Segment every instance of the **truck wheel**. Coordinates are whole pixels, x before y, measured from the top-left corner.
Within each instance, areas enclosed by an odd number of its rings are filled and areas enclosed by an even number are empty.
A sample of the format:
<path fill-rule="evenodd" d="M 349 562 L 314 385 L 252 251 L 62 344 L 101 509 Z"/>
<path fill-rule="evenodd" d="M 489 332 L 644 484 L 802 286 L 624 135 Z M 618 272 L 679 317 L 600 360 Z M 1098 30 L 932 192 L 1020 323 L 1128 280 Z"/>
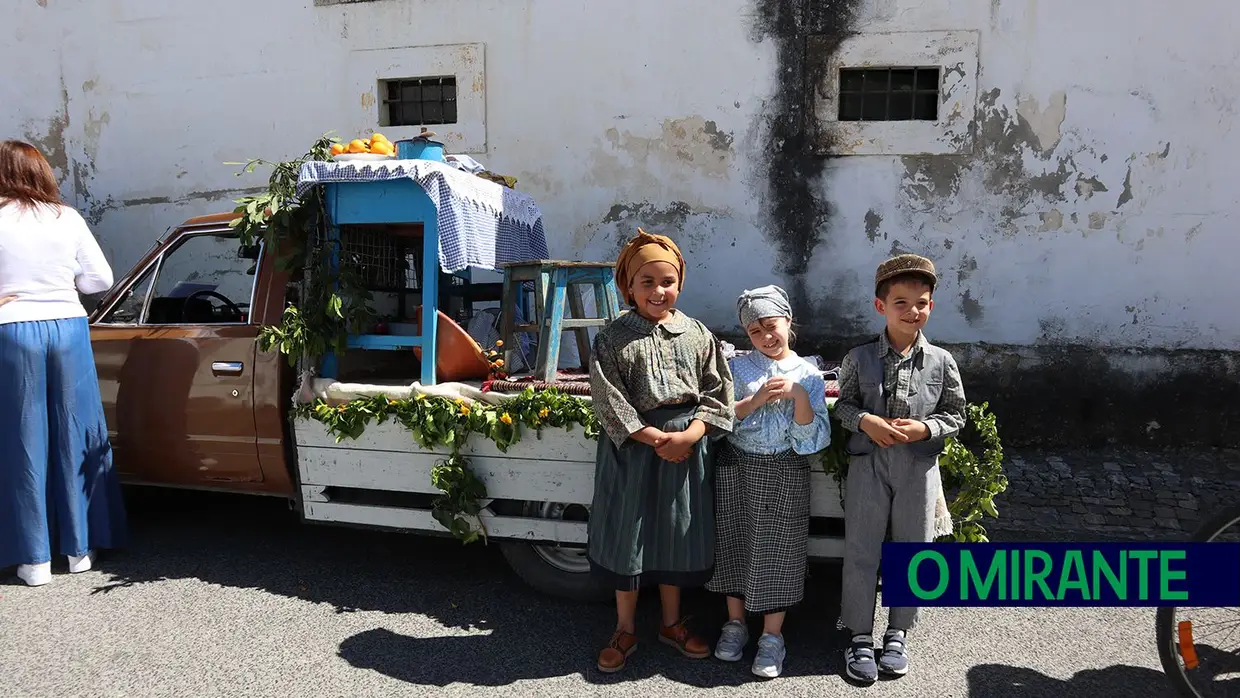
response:
<path fill-rule="evenodd" d="M 600 586 L 590 572 L 585 549 L 510 541 L 503 541 L 500 548 L 508 563 L 520 578 L 532 588 L 549 595 L 578 601 L 595 602 L 612 598 L 612 591 Z M 588 508 L 583 506 L 541 502 L 526 502 L 523 508 L 524 516 L 584 521 L 588 519 Z"/>

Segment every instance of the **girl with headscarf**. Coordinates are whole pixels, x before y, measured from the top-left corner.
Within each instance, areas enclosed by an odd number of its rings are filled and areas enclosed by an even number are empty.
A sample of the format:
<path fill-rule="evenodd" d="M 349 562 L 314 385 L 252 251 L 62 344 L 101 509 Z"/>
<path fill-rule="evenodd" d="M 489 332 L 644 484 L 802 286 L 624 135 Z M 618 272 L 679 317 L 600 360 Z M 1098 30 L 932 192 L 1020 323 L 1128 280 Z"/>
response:
<path fill-rule="evenodd" d="M 731 430 L 733 421 L 733 390 L 731 376 L 719 342 L 705 326 L 675 308 L 685 275 L 685 262 L 677 246 L 668 238 L 639 231 L 618 256 L 615 279 L 629 310 L 601 330 L 595 338 L 590 368 L 593 405 L 603 430 L 598 442 L 594 495 L 589 523 L 588 555 L 593 573 L 616 591 L 617 628 L 597 659 L 600 672 L 619 672 L 637 646 L 635 615 L 639 588 L 657 583 L 662 605 L 662 625 L 657 639 L 693 659 L 708 658 L 711 646 L 691 631 L 680 611 L 680 588 L 701 586 L 710 579 L 714 560 L 714 517 L 712 451 L 716 441 Z"/>
<path fill-rule="evenodd" d="M 716 572 L 706 588 L 727 595 L 728 620 L 716 645 L 715 656 L 724 661 L 740 661 L 749 640 L 746 613 L 764 614 L 764 628 L 751 669 L 758 676 L 772 678 L 781 675 L 786 652 L 782 632 L 786 610 L 803 600 L 810 510 L 810 468 L 807 456 L 826 449 L 831 437 L 825 382 L 817 368 L 790 349 L 792 312 L 786 291 L 773 285 L 743 292 L 737 301 L 739 319 L 755 350 L 732 359 L 729 366 L 734 378 L 736 424 L 719 451 L 715 479 L 716 537 Z"/>
<path fill-rule="evenodd" d="M 113 273 L 81 215 L 61 202 L 54 174 L 45 158 L 31 145 L 16 141 L 0 141 L 0 568 L 17 565 L 17 576 L 33 587 L 51 581 L 52 555 L 67 556 L 70 573 L 89 570 L 96 549 L 118 547 L 125 535 L 125 522 L 119 482 L 114 470 L 85 309 L 77 293 L 96 294 L 112 286 Z"/>

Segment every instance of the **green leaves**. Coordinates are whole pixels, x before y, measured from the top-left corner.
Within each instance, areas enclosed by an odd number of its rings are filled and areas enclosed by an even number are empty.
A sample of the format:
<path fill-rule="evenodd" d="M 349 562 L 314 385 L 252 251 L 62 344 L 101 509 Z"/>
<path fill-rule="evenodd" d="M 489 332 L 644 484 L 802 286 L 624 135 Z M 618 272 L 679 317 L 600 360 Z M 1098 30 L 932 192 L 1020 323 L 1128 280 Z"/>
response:
<path fill-rule="evenodd" d="M 989 539 L 981 522 L 983 515 L 998 518 L 998 510 L 994 500 L 1007 489 L 1008 481 L 1003 468 L 1003 452 L 995 415 L 988 411 L 988 402 L 967 405 L 967 423 L 957 439 L 949 439 L 945 450 L 939 461 L 945 488 L 948 492 L 956 491 L 955 499 L 949 502 L 949 508 L 957 525 L 953 537 L 957 541 L 985 542 Z"/>
<path fill-rule="evenodd" d="M 570 430 L 581 425 L 585 438 L 598 439 L 601 431 L 590 402 L 556 390 L 538 391 L 529 388 L 499 405 L 422 396 L 396 401 L 383 396 L 356 399 L 336 407 L 322 401 L 294 407 L 294 414 L 322 422 L 338 441 L 359 438 L 368 424 L 395 419 L 410 432 L 411 438 L 424 448 L 446 447 L 451 455 L 432 470 L 432 484 L 444 493 L 433 503 L 433 516 L 454 536 L 467 543 L 486 536 L 479 517 L 479 501 L 487 497 L 485 485 L 473 475 L 467 458 L 459 454 L 471 434 L 481 434 L 504 452 L 531 432 L 536 439 L 546 427 Z M 1008 480 L 1003 470 L 1003 453 L 995 416 L 988 411 L 988 403 L 967 405 L 968 424 L 958 437 L 947 439 L 939 463 L 954 525 L 951 539 L 960 542 L 988 542 L 983 517 L 998 518 L 995 498 L 1007 490 Z M 846 451 L 847 433 L 832 415 L 832 445 L 815 456 L 823 469 L 841 484 L 847 475 L 848 459 Z M 296 325 L 297 309 L 289 308 L 282 328 Z"/>
<path fill-rule="evenodd" d="M 960 542 L 988 542 L 986 531 L 981 522 L 984 516 L 999 517 L 994 498 L 1007 490 L 1008 481 L 1003 468 L 1003 453 L 995 416 L 988 411 L 988 403 L 966 405 L 967 423 L 957 438 L 947 438 L 939 462 L 945 493 L 949 498 L 948 508 L 953 518 L 953 533 L 949 540 Z M 833 404 L 831 424 L 832 441 L 829 447 L 818 454 L 823 470 L 841 485 L 847 477 L 849 458 L 846 451 L 847 433 L 835 418 Z"/>
<path fill-rule="evenodd" d="M 329 161 L 331 145 L 338 140 L 325 133 L 301 157 L 285 162 L 274 162 L 258 159 L 247 160 L 238 176 L 253 172 L 260 166 L 271 167 L 267 192 L 238 199 L 229 226 L 236 230 L 243 245 L 250 245 L 261 239 L 265 242 L 268 255 L 273 255 L 281 271 L 294 271 L 300 264 L 305 270 L 299 304 L 288 306 L 279 326 L 262 328 L 260 347 L 265 351 L 279 350 L 293 366 L 300 360 L 315 362 L 328 351 L 345 352 L 348 334 L 364 333 L 374 320 L 375 313 L 368 304 L 372 296 L 362 288 L 354 268 L 355 260 L 340 259 L 340 269 L 333 275 L 330 263 L 330 247 L 315 241 L 325 239 L 326 219 L 320 188 L 315 187 L 298 199 L 296 187 L 302 165 L 309 161 Z"/>
<path fill-rule="evenodd" d="M 479 500 L 487 498 L 485 486 L 470 470 L 468 459 L 459 454 L 471 434 L 480 434 L 492 441 L 504 452 L 521 439 L 525 429 L 532 429 L 537 437 L 543 427 L 571 429 L 582 425 L 586 438 L 597 439 L 600 429 L 591 404 L 583 399 L 555 390 L 537 392 L 528 388 L 522 393 L 497 405 L 421 395 L 408 399 L 394 400 L 382 395 L 355 399 L 336 407 L 322 400 L 293 407 L 294 416 L 320 421 L 339 442 L 360 437 L 367 425 L 394 419 L 409 431 L 413 440 L 426 449 L 446 447 L 451 454 L 432 469 L 432 484 L 444 493 L 433 502 L 432 513 L 436 520 L 466 544 L 486 535 L 478 515 L 481 510 Z M 290 308 L 278 332 L 296 324 L 297 308 Z"/>
<path fill-rule="evenodd" d="M 480 535 L 485 537 L 485 530 L 478 516 L 481 510 L 479 500 L 486 497 L 485 485 L 477 479 L 469 468 L 467 459 L 455 453 L 433 467 L 431 475 L 433 485 L 445 493 L 432 502 L 432 516 L 454 536 L 466 544 L 476 541 Z M 477 529 L 473 525 L 474 521 L 478 523 Z"/>

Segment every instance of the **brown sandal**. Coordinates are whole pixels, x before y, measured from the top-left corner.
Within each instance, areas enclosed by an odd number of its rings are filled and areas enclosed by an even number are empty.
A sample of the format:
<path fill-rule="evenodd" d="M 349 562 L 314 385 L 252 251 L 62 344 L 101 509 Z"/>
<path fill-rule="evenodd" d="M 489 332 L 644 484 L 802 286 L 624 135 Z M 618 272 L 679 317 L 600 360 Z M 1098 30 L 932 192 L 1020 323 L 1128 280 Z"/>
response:
<path fill-rule="evenodd" d="M 612 673 L 622 670 L 626 665 L 626 659 L 637 649 L 637 639 L 635 635 L 622 630 L 615 630 L 607 646 L 600 652 L 597 663 L 598 670 L 605 673 Z"/>
<path fill-rule="evenodd" d="M 661 628 L 659 635 L 659 640 L 664 643 L 676 648 L 683 656 L 694 659 L 703 659 L 710 656 L 710 648 L 704 639 L 691 633 L 687 625 L 690 618 L 686 616 L 674 625 Z"/>

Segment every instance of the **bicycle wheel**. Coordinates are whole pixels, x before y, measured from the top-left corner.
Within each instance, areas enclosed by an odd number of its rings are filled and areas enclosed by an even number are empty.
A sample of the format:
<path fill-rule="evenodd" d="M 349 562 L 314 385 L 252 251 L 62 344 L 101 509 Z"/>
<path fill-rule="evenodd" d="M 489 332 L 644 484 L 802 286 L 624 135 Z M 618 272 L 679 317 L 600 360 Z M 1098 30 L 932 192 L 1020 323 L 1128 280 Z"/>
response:
<path fill-rule="evenodd" d="M 1213 698 L 1217 696 L 1240 696 L 1240 609 L 1165 607 L 1156 610 L 1156 639 L 1160 660 L 1165 673 L 1180 695 L 1186 698 Z M 1189 537 L 1191 542 L 1240 542 L 1240 504 L 1235 504 L 1205 523 Z"/>

